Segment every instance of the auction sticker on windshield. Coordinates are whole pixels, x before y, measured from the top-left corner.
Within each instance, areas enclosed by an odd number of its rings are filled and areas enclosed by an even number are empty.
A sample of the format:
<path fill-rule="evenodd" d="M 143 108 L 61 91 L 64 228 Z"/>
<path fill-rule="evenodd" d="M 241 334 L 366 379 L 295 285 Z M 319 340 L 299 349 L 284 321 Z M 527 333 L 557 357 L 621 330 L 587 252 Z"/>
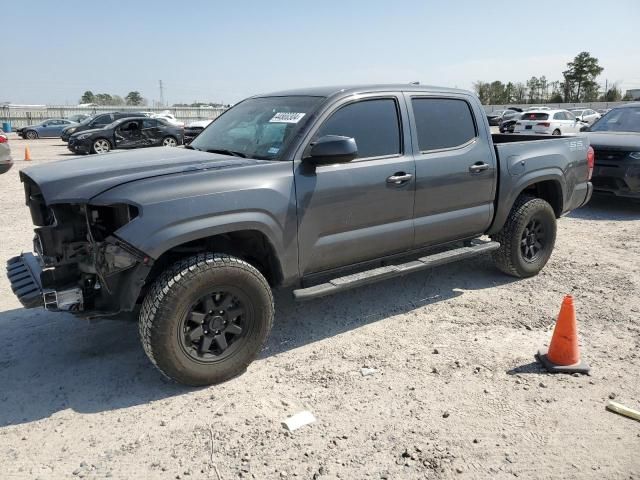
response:
<path fill-rule="evenodd" d="M 278 112 L 268 121 L 271 123 L 298 123 L 305 115 L 305 113 L 287 112 Z"/>

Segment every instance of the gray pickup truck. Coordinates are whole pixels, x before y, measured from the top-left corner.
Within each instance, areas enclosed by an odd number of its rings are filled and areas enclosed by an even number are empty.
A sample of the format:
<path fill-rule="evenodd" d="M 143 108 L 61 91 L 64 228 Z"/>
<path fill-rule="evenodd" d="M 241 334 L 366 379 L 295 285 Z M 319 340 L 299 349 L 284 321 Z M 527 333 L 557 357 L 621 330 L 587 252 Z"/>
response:
<path fill-rule="evenodd" d="M 298 300 L 314 298 L 384 279 L 491 252 L 498 268 L 510 276 L 527 277 L 537 274 L 550 258 L 556 237 L 556 219 L 590 200 L 593 153 L 586 138 L 492 135 L 479 99 L 467 91 L 410 85 L 370 86 L 303 89 L 256 96 L 240 102 L 208 126 L 188 147 L 151 149 L 71 159 L 24 169 L 20 175 L 35 228 L 34 251 L 10 259 L 7 266 L 12 288 L 24 306 L 66 311 L 85 318 L 106 317 L 139 310 L 139 330 L 144 349 L 153 363 L 169 378 L 192 386 L 218 383 L 241 373 L 257 355 L 270 330 L 274 315 L 272 288 L 289 286 Z"/>

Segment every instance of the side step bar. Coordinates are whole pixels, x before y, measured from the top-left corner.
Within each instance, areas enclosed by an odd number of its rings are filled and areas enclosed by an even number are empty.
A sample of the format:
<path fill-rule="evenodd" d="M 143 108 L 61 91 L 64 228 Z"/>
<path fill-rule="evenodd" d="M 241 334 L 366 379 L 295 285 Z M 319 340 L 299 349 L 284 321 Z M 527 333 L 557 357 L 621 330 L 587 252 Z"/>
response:
<path fill-rule="evenodd" d="M 470 245 L 429 255 L 403 264 L 385 266 L 333 279 L 328 282 L 306 288 L 298 289 L 293 291 L 294 299 L 300 301 L 319 297 L 354 288 L 381 280 L 394 277 L 477 256 L 498 249 L 500 244 L 494 241 L 484 241 L 474 240 Z"/>

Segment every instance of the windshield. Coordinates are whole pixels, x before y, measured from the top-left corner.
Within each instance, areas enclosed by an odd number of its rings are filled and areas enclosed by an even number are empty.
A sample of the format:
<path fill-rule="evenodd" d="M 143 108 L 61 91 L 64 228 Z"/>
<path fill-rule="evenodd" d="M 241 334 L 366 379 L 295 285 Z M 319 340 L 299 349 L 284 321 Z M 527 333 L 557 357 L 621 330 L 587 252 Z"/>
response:
<path fill-rule="evenodd" d="M 294 136 L 303 126 L 324 98 L 308 96 L 284 96 L 280 97 L 272 97 L 250 98 L 234 106 L 209 125 L 189 146 L 195 149 L 205 151 L 213 151 L 250 158 L 260 159 L 279 160 Z"/>
<path fill-rule="evenodd" d="M 640 107 L 634 107 L 632 108 L 620 108 L 611 110 L 599 119 L 594 125 L 590 127 L 590 131 L 594 131 L 631 132 L 640 133 Z"/>
<path fill-rule="evenodd" d="M 80 125 L 86 125 L 90 123 L 96 116 L 97 115 L 91 115 L 80 122 Z"/>

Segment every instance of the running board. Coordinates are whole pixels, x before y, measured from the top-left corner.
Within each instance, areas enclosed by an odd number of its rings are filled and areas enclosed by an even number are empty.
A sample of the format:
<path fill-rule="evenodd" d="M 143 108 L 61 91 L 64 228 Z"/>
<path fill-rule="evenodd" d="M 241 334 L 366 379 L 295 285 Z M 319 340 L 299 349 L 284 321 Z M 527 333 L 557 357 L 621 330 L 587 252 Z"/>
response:
<path fill-rule="evenodd" d="M 474 240 L 470 245 L 430 255 L 402 264 L 385 266 L 333 279 L 328 282 L 306 288 L 293 290 L 294 300 L 301 301 L 324 296 L 368 284 L 385 279 L 399 276 L 469 258 L 496 250 L 500 247 L 500 243 L 493 241 L 484 241 Z"/>

